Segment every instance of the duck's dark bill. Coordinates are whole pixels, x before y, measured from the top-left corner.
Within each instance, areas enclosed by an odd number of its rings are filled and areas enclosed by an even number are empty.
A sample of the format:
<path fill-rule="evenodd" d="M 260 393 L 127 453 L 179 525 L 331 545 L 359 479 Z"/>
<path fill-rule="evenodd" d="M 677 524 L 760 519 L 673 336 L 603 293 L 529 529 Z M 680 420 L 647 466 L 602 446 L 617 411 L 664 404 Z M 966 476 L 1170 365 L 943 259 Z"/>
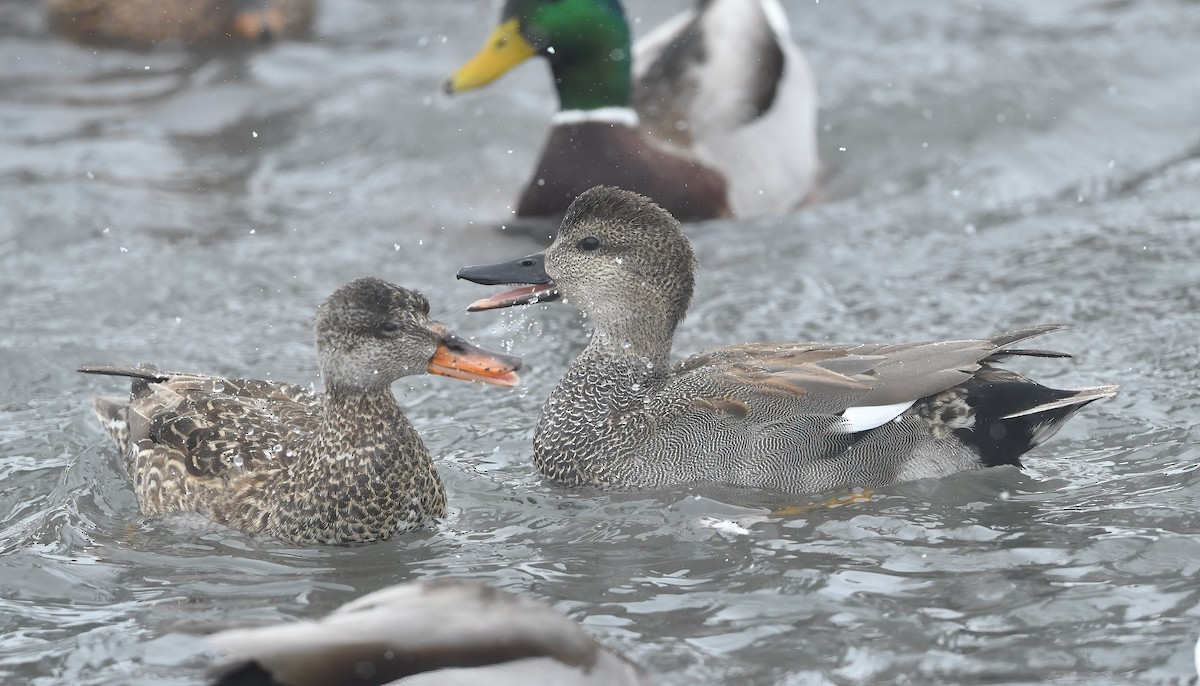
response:
<path fill-rule="evenodd" d="M 503 263 L 465 267 L 458 272 L 457 278 L 467 280 L 484 285 L 519 284 L 529 284 L 491 297 L 475 301 L 466 310 L 477 311 L 507 307 L 535 302 L 546 302 L 556 300 L 560 295 L 556 284 L 544 270 L 544 254 L 535 254 L 523 258 Z"/>
<path fill-rule="evenodd" d="M 548 284 L 532 285 L 506 291 L 496 295 L 474 301 L 467 308 L 467 312 L 472 312 L 502 308 L 538 302 L 546 302 L 557 300 L 560 295 L 556 285 L 552 282 Z"/>
<path fill-rule="evenodd" d="M 430 373 L 458 379 L 512 387 L 520 383 L 519 376 L 515 373 L 522 365 L 520 358 L 482 349 L 466 341 L 443 327 L 439 327 L 441 335 L 435 354 L 428 364 L 428 369 Z"/>

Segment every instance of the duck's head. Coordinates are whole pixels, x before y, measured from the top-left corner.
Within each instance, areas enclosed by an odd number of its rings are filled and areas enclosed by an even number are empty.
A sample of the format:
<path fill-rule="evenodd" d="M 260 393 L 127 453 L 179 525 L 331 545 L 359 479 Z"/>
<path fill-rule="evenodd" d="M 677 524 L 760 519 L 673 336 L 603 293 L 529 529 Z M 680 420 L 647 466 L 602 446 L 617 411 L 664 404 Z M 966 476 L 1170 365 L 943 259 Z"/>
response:
<path fill-rule="evenodd" d="M 660 347 L 664 336 L 668 342 L 689 307 L 693 291 L 694 255 L 678 221 L 648 198 L 623 189 L 600 186 L 584 192 L 569 207 L 556 238 L 546 251 L 508 262 L 463 268 L 457 277 L 485 285 L 529 284 L 473 303 L 467 308 L 470 312 L 559 299 L 575 303 L 594 323 L 597 331 L 613 339 L 614 343 Z"/>
<path fill-rule="evenodd" d="M 442 324 L 429 318 L 429 303 L 422 294 L 372 277 L 363 277 L 347 283 L 332 294 L 317 310 L 314 327 L 322 374 L 327 387 L 360 390 L 387 388 L 394 381 L 405 376 L 428 373 L 503 386 L 516 386 L 520 380 L 515 372 L 522 365 L 518 358 L 481 349 L 463 340 Z"/>
<path fill-rule="evenodd" d="M 629 105 L 631 51 L 630 30 L 619 0 L 507 0 L 498 25 L 475 56 L 446 80 L 444 87 L 449 94 L 484 86 L 527 59 L 536 55 L 544 56 L 551 64 L 563 109 L 592 109 L 603 107 Z"/>
<path fill-rule="evenodd" d="M 286 23 L 284 12 L 278 0 L 234 0 L 233 5 L 234 10 L 228 29 L 231 36 L 250 42 L 268 43 L 281 37 L 285 31 Z"/>

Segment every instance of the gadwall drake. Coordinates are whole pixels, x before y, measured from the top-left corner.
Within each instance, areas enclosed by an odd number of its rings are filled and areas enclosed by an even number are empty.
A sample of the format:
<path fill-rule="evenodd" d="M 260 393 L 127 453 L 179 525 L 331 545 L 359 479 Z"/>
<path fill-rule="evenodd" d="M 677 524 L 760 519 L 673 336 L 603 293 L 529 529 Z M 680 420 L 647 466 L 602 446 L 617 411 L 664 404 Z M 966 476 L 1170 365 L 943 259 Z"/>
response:
<path fill-rule="evenodd" d="M 848 486 L 874 486 L 1002 464 L 1020 465 L 1020 456 L 1049 437 L 1084 404 L 1114 395 L 1115 385 L 1066 391 L 1048 388 L 995 365 L 1009 356 L 1068 357 L 1061 353 L 1011 348 L 1014 344 L 1063 326 L 1035 326 L 986 339 L 897 344 L 744 344 L 708 350 L 672 367 L 669 357 L 674 332 L 687 311 L 693 292 L 693 252 L 677 220 L 645 197 L 621 189 L 600 187 L 582 194 L 568 211 L 557 237 L 545 252 L 502 264 L 464 268 L 458 277 L 484 284 L 533 284 L 473 303 L 473 311 L 562 298 L 578 306 L 595 327 L 591 340 L 544 405 L 534 437 L 534 462 L 545 477 L 571 486 L 650 487 L 696 482 L 711 482 L 792 492 L 818 492 Z"/>
<path fill-rule="evenodd" d="M 218 668 L 217 686 L 340 686 L 344 684 L 411 686 L 476 686 L 638 686 L 648 683 L 640 669 L 587 635 L 578 624 L 544 604 L 472 581 L 445 579 L 392 586 L 351 601 L 321 619 L 220 632 L 206 637 L 207 644 L 230 655 Z"/>
<path fill-rule="evenodd" d="M 195 45 L 228 42 L 265 42 L 287 36 L 305 35 L 309 31 L 315 12 L 315 0 L 46 0 L 51 26 L 70 38 L 81 43 L 112 44 L 134 47 L 150 47 L 162 43 L 177 43 Z"/>
<path fill-rule="evenodd" d="M 92 406 L 123 456 L 142 512 L 147 515 L 181 511 L 198 512 L 217 522 L 249 532 L 261 532 L 294 542 L 335 543 L 381 539 L 444 514 L 445 492 L 426 447 L 396 401 L 390 385 L 400 377 L 429 373 L 505 386 L 517 385 L 520 360 L 474 347 L 428 316 L 428 300 L 421 294 L 368 276 L 342 286 L 317 308 L 314 329 L 325 393 L 289 383 L 157 371 L 153 368 L 83 367 L 80 372 L 133 377 L 129 399 L 95 397 Z"/>
<path fill-rule="evenodd" d="M 449 78 L 444 86 L 450 94 L 483 86 L 532 56 L 546 57 L 561 102 L 536 170 L 520 196 L 515 213 L 520 217 L 560 217 L 577 195 L 597 184 L 618 184 L 653 197 L 681 220 L 783 212 L 799 206 L 811 192 L 817 173 L 815 82 L 805 58 L 791 38 L 787 17 L 777 0 L 699 0 L 694 8 L 674 17 L 631 48 L 630 27 L 618 0 L 507 0 L 499 23 L 478 54 Z"/>

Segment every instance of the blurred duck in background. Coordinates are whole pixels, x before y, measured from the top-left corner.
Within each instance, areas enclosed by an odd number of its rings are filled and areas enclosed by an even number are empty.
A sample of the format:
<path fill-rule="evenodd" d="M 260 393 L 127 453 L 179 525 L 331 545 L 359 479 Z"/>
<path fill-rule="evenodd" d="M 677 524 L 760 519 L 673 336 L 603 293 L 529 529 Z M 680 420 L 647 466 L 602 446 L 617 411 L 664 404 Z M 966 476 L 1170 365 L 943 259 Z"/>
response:
<path fill-rule="evenodd" d="M 477 55 L 445 81 L 449 94 L 481 87 L 532 56 L 544 56 L 550 65 L 561 105 L 536 170 L 519 199 L 515 214 L 522 217 L 560 217 L 577 195 L 597 184 L 615 185 L 649 196 L 681 220 L 698 220 L 730 215 L 749 216 L 785 212 L 802 205 L 813 193 L 818 170 L 816 143 L 816 95 L 813 77 L 805 58 L 792 40 L 786 15 L 777 0 L 699 0 L 695 8 L 670 19 L 631 49 L 630 28 L 619 0 L 506 0 L 500 22 Z"/>
<path fill-rule="evenodd" d="M 130 47 L 151 47 L 163 43 L 194 45 L 225 43 L 264 43 L 283 38 L 306 35 L 310 30 L 315 12 L 315 0 L 45 0 L 52 26 L 73 40 L 83 43 L 120 45 Z"/>
<path fill-rule="evenodd" d="M 472 581 L 444 579 L 391 586 L 348 603 L 321 619 L 226 631 L 206 637 L 207 644 L 229 655 L 218 667 L 216 686 L 341 686 L 346 684 L 408 686 L 642 686 L 649 683 L 638 667 L 588 636 L 579 625 L 547 605 Z"/>

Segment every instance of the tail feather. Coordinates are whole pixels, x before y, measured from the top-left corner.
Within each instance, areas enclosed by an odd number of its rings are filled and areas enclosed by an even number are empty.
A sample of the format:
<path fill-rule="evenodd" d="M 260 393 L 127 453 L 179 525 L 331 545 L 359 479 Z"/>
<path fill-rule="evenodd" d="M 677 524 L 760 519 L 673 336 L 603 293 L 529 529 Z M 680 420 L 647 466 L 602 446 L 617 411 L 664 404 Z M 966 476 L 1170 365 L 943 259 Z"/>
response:
<path fill-rule="evenodd" d="M 1050 324 L 1036 325 L 1000 334 L 991 338 L 991 341 L 996 348 L 1004 348 L 1015 343 L 1048 333 L 1062 330 L 1070 328 L 1069 325 L 1058 323 L 1052 323 Z M 1002 352 L 998 350 L 997 353 Z"/>
<path fill-rule="evenodd" d="M 1074 357 L 1069 353 L 1039 349 L 1002 349 L 993 353 L 986 358 L 986 361 L 997 361 L 1008 357 L 1017 356 L 1035 357 L 1061 359 L 1070 358 Z"/>
<path fill-rule="evenodd" d="M 1088 403 L 1115 395 L 1117 387 L 1108 385 L 1072 390 L 1053 389 L 1027 380 L 1011 372 L 992 370 L 982 378 L 978 377 L 969 384 L 966 402 L 974 411 L 974 426 L 954 430 L 960 439 L 977 450 L 985 467 L 1006 464 L 1021 466 L 1020 456 L 1051 437 L 1077 412 Z"/>
<path fill-rule="evenodd" d="M 999 419 L 1006 420 L 1041 413 L 1064 407 L 1075 406 L 1081 406 L 1096 400 L 1107 398 L 1115 396 L 1118 389 L 1118 385 L 1105 385 L 1071 390 L 1072 395 L 1036 405 L 1022 410 L 1004 415 Z"/>
<path fill-rule="evenodd" d="M 161 382 L 168 379 L 170 375 L 165 375 L 152 365 L 145 364 L 138 367 L 96 366 L 83 366 L 77 369 L 78 372 L 88 374 L 127 377 L 153 382 Z"/>
<path fill-rule="evenodd" d="M 95 396 L 92 401 L 93 408 L 103 427 L 123 454 L 127 454 L 130 443 L 130 428 L 128 419 L 129 407 L 129 399 Z"/>

